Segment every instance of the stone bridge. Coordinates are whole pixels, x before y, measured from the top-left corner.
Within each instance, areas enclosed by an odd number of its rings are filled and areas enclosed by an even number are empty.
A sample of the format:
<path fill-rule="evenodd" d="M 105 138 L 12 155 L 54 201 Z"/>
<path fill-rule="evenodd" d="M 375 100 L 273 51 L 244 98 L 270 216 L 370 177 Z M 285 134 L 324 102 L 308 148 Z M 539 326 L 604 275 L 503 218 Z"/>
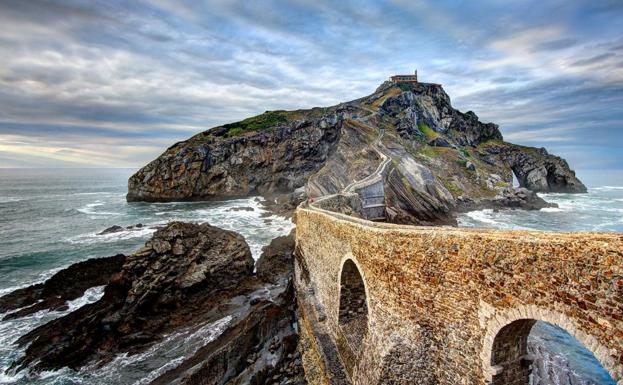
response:
<path fill-rule="evenodd" d="M 296 285 L 301 313 L 301 337 L 308 350 L 303 359 L 305 366 L 317 372 L 307 374 L 319 384 L 528 384 L 532 358 L 527 350 L 527 337 L 533 324 L 539 319 L 560 326 L 586 346 L 619 385 L 623 385 L 623 235 L 596 233 L 561 233 L 462 229 L 442 227 L 413 227 L 371 222 L 304 204 L 297 211 Z"/>

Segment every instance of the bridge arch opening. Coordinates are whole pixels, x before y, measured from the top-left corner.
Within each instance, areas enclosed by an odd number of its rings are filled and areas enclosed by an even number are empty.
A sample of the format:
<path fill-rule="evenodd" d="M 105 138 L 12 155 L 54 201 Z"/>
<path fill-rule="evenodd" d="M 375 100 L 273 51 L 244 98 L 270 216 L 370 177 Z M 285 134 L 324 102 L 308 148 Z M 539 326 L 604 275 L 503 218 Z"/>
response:
<path fill-rule="evenodd" d="M 358 353 L 361 349 L 361 345 L 368 330 L 368 310 L 365 283 L 362 275 L 354 261 L 351 259 L 346 259 L 343 264 L 340 276 L 340 288 L 339 307 L 338 322 L 347 341 L 354 353 Z"/>
<path fill-rule="evenodd" d="M 495 385 L 534 385 L 554 383 L 560 379 L 567 379 L 562 383 L 579 384 L 616 385 L 616 382 L 593 354 L 579 341 L 562 328 L 558 326 L 547 322 L 534 319 L 518 319 L 501 328 L 495 337 L 491 349 L 491 370 L 492 378 L 490 384 Z"/>

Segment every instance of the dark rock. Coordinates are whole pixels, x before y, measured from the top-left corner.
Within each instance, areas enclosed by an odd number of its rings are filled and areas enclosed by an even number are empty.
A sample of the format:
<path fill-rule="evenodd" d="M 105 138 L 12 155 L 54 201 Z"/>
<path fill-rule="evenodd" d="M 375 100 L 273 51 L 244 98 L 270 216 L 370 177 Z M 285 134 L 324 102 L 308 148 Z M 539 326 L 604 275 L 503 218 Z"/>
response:
<path fill-rule="evenodd" d="M 66 302 L 79 298 L 87 289 L 92 287 L 106 285 L 114 274 L 120 271 L 126 258 L 122 253 L 114 256 L 101 258 L 95 258 L 79 262 L 59 271 L 43 283 L 33 285 L 15 291 L 0 298 L 0 313 L 21 309 L 6 315 L 4 319 L 9 319 L 21 317 L 43 310 L 66 310 Z"/>
<path fill-rule="evenodd" d="M 297 115 L 284 113 L 286 121 L 276 126 L 228 138 L 218 127 L 195 136 L 186 141 L 175 144 L 159 157 L 133 175 L 128 182 L 128 201 L 159 201 L 204 200 L 227 197 L 239 197 L 258 193 L 265 194 L 288 193 L 305 184 L 310 175 L 318 171 L 338 143 L 343 120 L 343 112 L 337 108 L 309 110 Z"/>
<path fill-rule="evenodd" d="M 516 176 L 521 186 L 529 189 L 535 192 L 552 192 L 583 193 L 587 192 L 585 185 L 575 176 L 575 172 L 570 169 L 566 161 L 559 157 L 549 154 L 543 149 L 538 149 L 504 143 L 502 144 L 492 144 L 486 147 L 488 152 L 495 155 L 501 162 L 508 165 Z"/>
<path fill-rule="evenodd" d="M 251 277 L 254 263 L 249 249 L 242 236 L 234 232 L 222 230 L 207 224 L 200 225 L 175 222 L 157 231 L 141 250 L 126 258 L 122 270 L 112 278 L 100 300 L 35 329 L 19 339 L 18 344 L 29 345 L 24 356 L 13 365 L 21 370 L 29 365 L 35 370 L 57 369 L 65 366 L 76 368 L 94 359 L 101 361 L 111 360 L 115 354 L 132 349 L 136 351 L 159 339 L 161 335 L 211 308 L 211 304 L 235 295 L 248 288 L 242 282 Z M 183 246 L 184 253 L 179 255 L 172 252 L 179 245 Z"/>
<path fill-rule="evenodd" d="M 507 187 L 503 189 L 493 198 L 488 198 L 476 200 L 465 198 L 458 200 L 458 207 L 460 211 L 470 211 L 490 208 L 495 210 L 504 209 L 513 209 L 536 210 L 551 207 L 559 207 L 554 203 L 549 203 L 542 199 L 534 192 L 524 188 Z"/>
<path fill-rule="evenodd" d="M 279 278 L 284 277 L 288 277 L 292 275 L 292 270 L 293 252 L 295 244 L 295 230 L 292 230 L 289 235 L 278 237 L 272 240 L 270 244 L 262 249 L 262 254 L 256 264 L 256 275 L 262 280 L 268 282 L 277 283 Z"/>
<path fill-rule="evenodd" d="M 445 138 L 441 137 L 438 137 L 433 139 L 428 142 L 429 145 L 435 147 L 451 147 L 451 145 Z"/>
<path fill-rule="evenodd" d="M 244 211 L 248 211 L 249 212 L 254 211 L 254 208 L 252 207 L 234 207 L 227 209 L 227 211 L 232 212 Z"/>
<path fill-rule="evenodd" d="M 121 226 L 117 225 L 113 225 L 113 226 L 107 228 L 98 234 L 98 235 L 102 235 L 119 232 L 126 230 Z"/>

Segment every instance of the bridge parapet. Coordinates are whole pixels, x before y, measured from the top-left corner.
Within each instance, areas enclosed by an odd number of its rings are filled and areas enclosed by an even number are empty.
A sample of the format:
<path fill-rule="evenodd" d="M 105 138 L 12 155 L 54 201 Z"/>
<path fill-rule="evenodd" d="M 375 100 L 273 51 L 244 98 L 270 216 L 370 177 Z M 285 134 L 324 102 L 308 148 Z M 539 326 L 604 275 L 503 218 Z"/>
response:
<path fill-rule="evenodd" d="M 324 315 L 321 323 L 337 347 L 351 382 L 355 384 L 412 383 L 464 384 L 509 383 L 504 376 L 514 373 L 518 383 L 524 384 L 524 369 L 531 359 L 522 348 L 532 320 L 542 320 L 559 325 L 573 335 L 589 349 L 619 384 L 623 385 L 623 236 L 619 234 L 589 233 L 560 233 L 461 229 L 444 227 L 420 227 L 375 223 L 311 207 L 302 207 L 297 210 L 297 283 L 305 276 Z M 340 320 L 340 304 L 342 293 L 342 268 L 348 260 L 353 261 L 365 285 L 366 330 L 362 335 L 360 349 L 344 351 L 344 339 L 348 340 L 348 329 Z"/>

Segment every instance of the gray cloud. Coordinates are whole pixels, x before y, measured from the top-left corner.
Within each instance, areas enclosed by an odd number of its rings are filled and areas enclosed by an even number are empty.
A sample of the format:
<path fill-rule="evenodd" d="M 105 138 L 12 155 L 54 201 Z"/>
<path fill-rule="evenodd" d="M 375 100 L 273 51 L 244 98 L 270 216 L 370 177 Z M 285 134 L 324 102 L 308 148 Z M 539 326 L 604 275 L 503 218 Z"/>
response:
<path fill-rule="evenodd" d="M 618 134 L 623 117 L 623 72 L 617 49 L 623 41 L 622 33 L 614 27 L 623 14 L 615 1 L 596 8 L 589 0 L 540 2 L 529 0 L 507 4 L 470 2 L 458 7 L 454 2 L 393 0 L 388 2 L 309 0 L 252 2 L 244 1 L 191 2 L 156 0 L 128 3 L 120 1 L 4 1 L 0 1 L 0 157 L 2 165 L 36 164 L 43 155 L 62 165 L 73 164 L 138 166 L 150 160 L 169 145 L 206 128 L 269 110 L 331 105 L 368 94 L 391 73 L 418 69 L 423 80 L 443 83 L 457 106 L 501 124 L 505 134 L 529 145 L 545 141 L 573 161 L 579 151 L 569 149 L 569 140 L 583 140 L 588 152 L 607 142 L 623 145 Z M 609 164 L 604 154 L 595 153 L 595 159 Z"/>

